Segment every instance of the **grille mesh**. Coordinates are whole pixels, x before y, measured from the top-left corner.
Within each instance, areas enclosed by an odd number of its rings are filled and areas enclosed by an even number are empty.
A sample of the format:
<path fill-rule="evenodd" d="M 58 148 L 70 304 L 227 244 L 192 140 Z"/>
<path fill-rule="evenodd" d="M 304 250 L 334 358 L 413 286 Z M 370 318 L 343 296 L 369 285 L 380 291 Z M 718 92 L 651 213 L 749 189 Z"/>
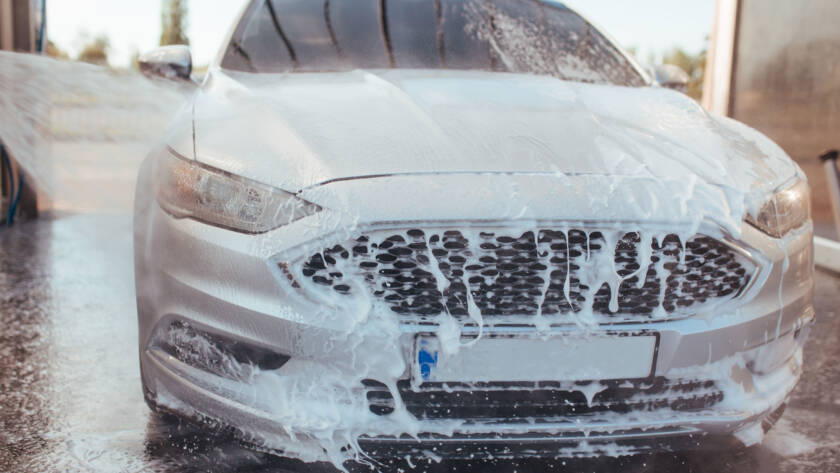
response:
<path fill-rule="evenodd" d="M 637 320 L 671 316 L 683 309 L 694 308 L 711 301 L 734 297 L 746 286 L 756 268 L 752 262 L 722 242 L 704 235 L 693 236 L 683 246 L 678 235 L 670 234 L 644 240 L 650 242 L 649 259 L 640 232 L 566 231 L 546 229 L 514 232 L 482 230 L 412 230 L 372 232 L 306 257 L 298 268 L 299 277 L 307 278 L 320 289 L 347 296 L 363 290 L 388 305 L 393 312 L 408 316 L 432 317 L 445 312 L 460 318 L 468 315 L 468 287 L 473 301 L 484 317 L 576 314 L 591 306 L 593 312 L 617 319 Z M 613 302 L 610 286 L 597 273 L 602 270 L 605 256 L 615 275 L 623 279 Z"/>

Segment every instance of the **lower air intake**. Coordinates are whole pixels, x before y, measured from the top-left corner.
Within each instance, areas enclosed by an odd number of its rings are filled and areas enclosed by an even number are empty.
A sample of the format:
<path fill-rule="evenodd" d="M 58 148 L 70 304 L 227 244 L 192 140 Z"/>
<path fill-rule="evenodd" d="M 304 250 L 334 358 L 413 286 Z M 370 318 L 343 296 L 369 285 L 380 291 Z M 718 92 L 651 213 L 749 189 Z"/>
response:
<path fill-rule="evenodd" d="M 421 420 L 445 419 L 529 421 L 584 415 L 612 413 L 622 414 L 654 410 L 697 411 L 709 408 L 723 400 L 723 394 L 713 381 L 675 381 L 660 377 L 649 380 L 601 381 L 601 390 L 588 400 L 583 391 L 587 383 L 581 383 L 581 390 L 552 382 L 530 383 L 481 383 L 471 384 L 447 383 L 425 383 L 415 391 L 411 388 L 408 381 L 401 381 L 398 385 L 399 393 L 408 411 Z M 368 379 L 365 383 L 371 412 L 378 415 L 388 415 L 395 410 L 394 399 L 386 386 Z"/>

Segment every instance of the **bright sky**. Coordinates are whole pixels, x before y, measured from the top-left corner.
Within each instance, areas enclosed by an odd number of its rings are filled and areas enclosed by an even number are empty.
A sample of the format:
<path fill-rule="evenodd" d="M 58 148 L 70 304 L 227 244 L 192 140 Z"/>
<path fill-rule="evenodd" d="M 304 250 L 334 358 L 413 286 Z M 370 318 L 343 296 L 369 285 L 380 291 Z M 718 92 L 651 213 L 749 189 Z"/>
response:
<path fill-rule="evenodd" d="M 624 48 L 637 47 L 637 56 L 643 62 L 647 61 L 651 54 L 658 58 L 666 51 L 677 45 L 690 53 L 697 53 L 707 46 L 707 38 L 711 33 L 714 16 L 714 0 L 567 0 L 563 2 L 574 8 L 613 37 Z"/>
<path fill-rule="evenodd" d="M 74 57 L 85 43 L 83 35 L 91 37 L 104 33 L 111 41 L 110 61 L 115 66 L 127 66 L 135 51 L 144 52 L 155 48 L 159 42 L 161 30 L 161 0 L 47 0 L 47 29 L 49 39 Z M 247 0 L 190 0 L 188 32 L 195 65 L 206 65 L 214 58 L 222 40 Z"/>
<path fill-rule="evenodd" d="M 652 55 L 658 57 L 665 50 L 678 46 L 695 53 L 701 50 L 711 29 L 715 0 L 566 0 L 567 4 L 577 9 L 615 38 L 623 47 L 637 47 L 639 59 L 644 62 Z M 126 66 L 135 51 L 143 52 L 155 48 L 159 41 L 161 0 L 47 0 L 48 36 L 58 46 L 75 56 L 85 43 L 84 36 L 92 37 L 103 33 L 109 36 L 111 43 L 111 63 L 116 66 Z M 195 65 L 208 64 L 213 58 L 230 26 L 247 0 L 191 0 L 188 29 Z"/>

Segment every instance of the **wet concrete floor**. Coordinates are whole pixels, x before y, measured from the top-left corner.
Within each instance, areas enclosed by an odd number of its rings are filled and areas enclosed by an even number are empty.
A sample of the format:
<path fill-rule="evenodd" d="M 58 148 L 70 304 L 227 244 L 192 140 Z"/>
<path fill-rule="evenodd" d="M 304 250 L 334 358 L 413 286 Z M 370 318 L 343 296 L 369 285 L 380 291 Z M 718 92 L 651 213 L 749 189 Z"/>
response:
<path fill-rule="evenodd" d="M 9 229 L 0 229 L 0 471 L 91 471 L 95 472 L 184 471 L 331 471 L 326 466 L 298 464 L 251 451 L 203 429 L 152 414 L 142 399 L 139 376 L 131 246 L 131 220 L 125 216 L 79 215 L 25 223 Z M 840 313 L 840 277 L 818 270 L 816 303 L 817 321 L 806 349 L 805 373 L 782 420 L 760 446 L 721 451 L 655 455 L 603 460 L 420 464 L 415 471 L 506 472 L 568 471 L 691 472 L 840 472 Z M 387 471 L 412 471 L 405 462 L 383 468 Z"/>

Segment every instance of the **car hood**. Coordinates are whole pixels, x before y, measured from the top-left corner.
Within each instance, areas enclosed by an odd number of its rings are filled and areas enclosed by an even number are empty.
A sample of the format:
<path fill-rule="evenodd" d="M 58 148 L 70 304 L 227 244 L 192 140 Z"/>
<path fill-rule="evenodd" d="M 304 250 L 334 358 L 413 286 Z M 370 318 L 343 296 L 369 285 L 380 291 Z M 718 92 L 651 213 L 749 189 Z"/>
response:
<path fill-rule="evenodd" d="M 380 176 L 439 174 L 536 174 L 562 177 L 595 176 L 640 182 L 660 182 L 697 189 L 702 195 L 719 195 L 714 210 L 727 209 L 738 222 L 750 206 L 758 205 L 772 190 L 801 172 L 782 150 L 758 132 L 729 119 L 712 116 L 685 95 L 658 87 L 635 88 L 577 83 L 530 75 L 463 71 L 394 70 L 333 73 L 267 74 L 229 73 L 213 71 L 195 101 L 194 141 L 196 158 L 209 165 L 296 192 L 331 182 Z"/>

